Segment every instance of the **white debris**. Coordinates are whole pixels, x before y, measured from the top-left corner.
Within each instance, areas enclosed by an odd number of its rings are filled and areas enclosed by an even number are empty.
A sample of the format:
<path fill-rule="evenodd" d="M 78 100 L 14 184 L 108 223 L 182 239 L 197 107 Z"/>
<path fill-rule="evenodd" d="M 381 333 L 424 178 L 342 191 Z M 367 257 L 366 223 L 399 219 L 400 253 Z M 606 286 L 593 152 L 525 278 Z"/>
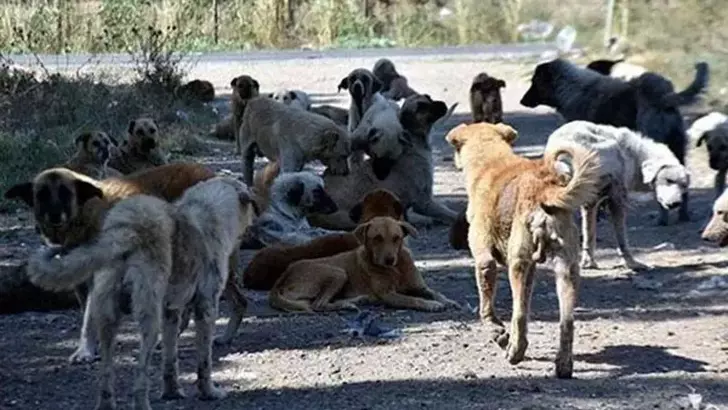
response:
<path fill-rule="evenodd" d="M 664 242 L 657 245 L 652 248 L 653 251 L 668 250 L 673 250 L 675 249 L 675 245 L 673 243 L 669 242 Z"/>

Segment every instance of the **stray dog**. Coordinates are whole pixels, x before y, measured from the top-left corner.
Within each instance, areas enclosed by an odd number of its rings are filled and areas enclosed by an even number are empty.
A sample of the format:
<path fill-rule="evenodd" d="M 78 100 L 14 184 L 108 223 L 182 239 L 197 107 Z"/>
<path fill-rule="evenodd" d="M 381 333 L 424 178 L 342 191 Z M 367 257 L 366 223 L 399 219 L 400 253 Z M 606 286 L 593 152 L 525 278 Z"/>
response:
<path fill-rule="evenodd" d="M 470 90 L 470 103 L 473 122 L 486 122 L 494 124 L 503 122 L 503 112 L 500 88 L 505 88 L 507 84 L 503 80 L 492 77 L 483 72 L 478 74 L 473 80 Z"/>
<path fill-rule="evenodd" d="M 626 81 L 630 81 L 649 71 L 645 68 L 635 64 L 625 62 L 624 59 L 614 60 L 603 59 L 590 62 L 586 67 L 601 74 Z"/>
<path fill-rule="evenodd" d="M 324 182 L 327 190 L 338 206 L 340 211 L 331 215 L 310 215 L 309 220 L 313 225 L 337 230 L 356 228 L 347 214 L 365 194 L 377 188 L 387 189 L 397 196 L 405 209 L 411 208 L 418 213 L 446 223 L 453 223 L 457 213 L 433 198 L 433 175 L 432 150 L 429 139 L 429 134 L 434 123 L 438 121 L 443 121 L 451 115 L 457 104 L 452 105 L 449 111 L 444 102 L 434 100 L 427 94 L 408 96 L 400 110 L 399 119 L 405 131 L 405 136 L 410 142 L 403 146 L 402 155 L 394 162 L 387 161 L 383 162 L 369 159 L 360 163 L 352 163 L 352 171 L 347 177 L 336 176 L 326 170 L 324 174 Z M 382 181 L 377 175 L 388 175 Z"/>
<path fill-rule="evenodd" d="M 404 135 L 404 130 L 399 120 L 399 107 L 396 103 L 382 99 L 377 99 L 366 111 L 359 124 L 351 135 L 352 150 L 363 154 L 352 157 L 352 161 L 362 161 L 364 152 L 380 165 L 373 168 L 378 179 L 385 179 L 394 163 L 402 154 L 404 147 L 412 144 Z"/>
<path fill-rule="evenodd" d="M 345 127 L 348 127 L 348 122 L 349 114 L 348 110 L 338 107 L 330 105 L 318 105 L 320 106 L 311 107 L 310 111 L 328 118 L 338 125 Z"/>
<path fill-rule="evenodd" d="M 295 108 L 299 108 L 305 111 L 310 110 L 311 106 L 311 100 L 307 93 L 299 90 L 289 90 L 283 89 L 277 91 L 273 93 L 268 94 L 268 97 L 286 105 L 288 105 Z"/>
<path fill-rule="evenodd" d="M 717 171 L 714 182 L 715 197 L 720 196 L 724 189 L 725 185 L 726 171 L 728 171 L 728 116 L 719 112 L 713 112 L 700 118 L 693 122 L 687 132 L 691 140 L 696 141 L 696 146 L 699 147 L 705 142 L 709 156 L 709 165 L 711 169 Z"/>
<path fill-rule="evenodd" d="M 265 248 L 257 252 L 249 264 L 244 270 L 243 283 L 246 288 L 257 290 L 269 290 L 290 264 L 299 260 L 320 258 L 334 255 L 354 249 L 360 245 L 353 233 L 340 233 L 335 233 L 315 238 L 304 244 L 295 246 L 285 245 L 278 245 Z M 350 216 L 353 222 L 358 224 L 368 221 L 377 216 L 387 216 L 400 220 L 404 220 L 404 209 L 396 196 L 392 193 L 384 189 L 377 189 L 367 194 L 350 212 Z M 406 261 L 406 256 L 400 254 L 398 268 Z"/>
<path fill-rule="evenodd" d="M 240 144 L 239 134 L 247 104 L 250 100 L 259 96 L 260 88 L 258 81 L 247 75 L 242 75 L 232 79 L 230 85 L 232 89 L 231 103 L 232 119 L 232 125 L 234 132 L 236 144 L 236 154 L 240 155 L 242 152 L 242 147 Z"/>
<path fill-rule="evenodd" d="M 396 267 L 400 253 L 408 250 L 402 245 L 406 235 L 416 235 L 416 230 L 409 223 L 389 217 L 376 217 L 360 225 L 355 229 L 354 234 L 361 245 L 355 249 L 329 257 L 298 261 L 290 265 L 271 289 L 269 301 L 272 307 L 286 311 L 302 311 L 306 312 L 351 309 L 358 310 L 356 303 L 372 302 L 395 308 L 413 309 L 431 312 L 445 310 L 446 304 L 437 300 L 402 293 L 398 288 L 402 277 Z"/>
<path fill-rule="evenodd" d="M 705 241 L 716 243 L 721 247 L 728 246 L 728 193 L 724 192 L 714 201 L 712 217 L 701 233 L 701 238 Z"/>
<path fill-rule="evenodd" d="M 215 90 L 213 85 L 210 81 L 195 79 L 177 88 L 177 97 L 189 101 L 212 102 L 215 98 Z"/>
<path fill-rule="evenodd" d="M 573 310 L 577 300 L 579 277 L 579 234 L 573 219 L 574 210 L 594 199 L 597 193 L 599 162 L 595 153 L 577 146 L 554 153 L 548 153 L 540 160 L 526 159 L 514 153 L 511 145 L 518 135 L 514 129 L 504 124 L 477 123 L 469 125 L 461 124 L 447 133 L 446 140 L 455 150 L 455 165 L 464 171 L 468 199 L 467 218 L 471 226 L 468 233 L 468 243 L 475 262 L 475 275 L 480 297 L 480 318 L 494 329 L 494 341 L 507 350 L 507 360 L 514 365 L 524 360 L 528 343 L 526 332 L 536 264 L 545 262 L 549 258 L 553 261 L 560 309 L 560 343 L 555 362 L 557 378 L 571 378 L 573 369 Z M 494 304 L 498 264 L 507 266 L 513 299 L 513 306 L 510 335 L 496 314 Z"/>
<path fill-rule="evenodd" d="M 95 284 L 89 298 L 89 309 L 97 328 L 102 358 L 97 409 L 115 409 L 113 359 L 115 339 L 123 312 L 120 307 L 124 286 L 131 291 L 133 311 L 139 324 L 141 340 L 134 384 L 133 404 L 136 408 L 149 409 L 149 368 L 161 326 L 163 349 L 163 399 L 177 399 L 186 396 L 179 382 L 177 342 L 181 314 L 188 307 L 194 310 L 196 324 L 198 361 L 197 382 L 200 398 L 210 400 L 225 398 L 226 393 L 214 385 L 211 378 L 211 350 L 219 298 L 228 279 L 229 256 L 237 247 L 241 236 L 253 218 L 250 195 L 245 185 L 233 179 L 217 177 L 198 184 L 188 189 L 174 205 L 152 196 L 140 195 L 124 199 L 109 210 L 97 239 L 61 255 L 57 248 L 39 252 L 30 259 L 28 270 L 30 281 L 49 290 L 67 289 L 88 281 L 93 275 Z"/>
<path fill-rule="evenodd" d="M 159 133 L 157 125 L 152 119 L 143 117 L 130 121 L 128 128 L 128 136 L 127 140 L 123 142 L 117 151 L 119 155 L 112 155 L 109 161 L 109 165 L 124 174 L 130 174 L 141 170 L 167 164 L 167 160 L 159 147 Z"/>
<path fill-rule="evenodd" d="M 628 268 L 634 271 L 647 269 L 650 267 L 635 260 L 630 251 L 627 239 L 626 218 L 628 203 L 628 191 L 639 191 L 652 190 L 657 201 L 663 209 L 672 209 L 678 207 L 682 197 L 689 187 L 690 179 L 686 169 L 673 154 L 666 145 L 658 143 L 624 127 L 618 128 L 606 125 L 599 125 L 585 121 L 573 121 L 560 127 L 549 136 L 544 153 L 554 153 L 577 146 L 597 152 L 599 159 L 599 194 L 594 200 L 584 204 L 581 209 L 583 242 L 581 267 L 586 268 L 598 269 L 594 256 L 596 246 L 596 223 L 597 211 L 602 204 L 607 206 L 617 241 L 619 253 Z"/>
<path fill-rule="evenodd" d="M 360 68 L 352 71 L 340 81 L 337 91 L 344 89 L 348 90 L 351 97 L 348 119 L 348 124 L 347 128 L 350 134 L 357 128 L 362 118 L 371 105 L 377 100 L 387 101 L 381 94 L 382 83 L 373 73 L 366 69 Z"/>
<path fill-rule="evenodd" d="M 336 204 L 326 192 L 322 178 L 309 171 L 281 173 L 275 178 L 269 190 L 270 194 L 269 205 L 246 232 L 246 238 L 243 242 L 242 246 L 247 249 L 256 249 L 280 243 L 291 245 L 299 245 L 305 243 L 312 238 L 332 233 L 327 230 L 311 227 L 306 218 L 307 213 L 316 213 L 329 214 L 337 211 Z"/>
<path fill-rule="evenodd" d="M 235 131 L 233 123 L 233 115 L 228 115 L 219 122 L 213 126 L 210 132 L 210 136 L 218 139 L 231 141 L 235 141 Z"/>
<path fill-rule="evenodd" d="M 41 236 L 48 245 L 70 250 L 80 245 L 93 242 L 101 230 L 106 211 L 122 199 L 140 194 L 155 195 L 167 201 L 176 200 L 191 186 L 214 177 L 214 173 L 202 165 L 190 163 L 172 163 L 119 178 L 110 178 L 98 181 L 64 168 L 52 168 L 39 173 L 32 181 L 17 184 L 4 193 L 5 199 L 20 199 L 33 210 L 34 219 Z M 84 308 L 83 322 L 78 348 L 69 358 L 71 363 L 93 361 L 96 355 L 96 334 L 91 331 L 90 313 L 85 288 L 93 287 L 91 282 L 75 290 Z M 219 342 L 227 343 L 234 337 L 247 307 L 247 302 L 238 289 L 235 281 L 228 281 L 224 296 L 233 303 L 233 313 L 225 333 Z M 237 269 L 238 251 L 231 254 L 231 269 Z"/>
<path fill-rule="evenodd" d="M 537 65 L 531 80 L 531 86 L 521 99 L 521 104 L 532 108 L 542 104 L 555 108 L 567 121 L 583 120 L 595 123 L 630 128 L 658 142 L 666 144 L 682 164 L 685 164 L 687 138 L 679 106 L 692 103 L 706 87 L 708 82 L 708 67 L 706 63 L 696 63 L 696 75 L 692 84 L 682 92 L 676 93 L 670 81 L 657 74 L 649 72 L 628 82 L 602 75 L 590 69 L 580 68 L 562 58 Z M 679 221 L 686 221 L 690 219 L 688 208 L 688 193 L 686 190 L 679 212 Z M 668 224 L 668 212 L 660 208 L 659 224 L 664 225 Z"/>
<path fill-rule="evenodd" d="M 372 72 L 382 83 L 382 87 L 381 92 L 384 97 L 391 100 L 398 101 L 418 93 L 409 87 L 407 78 L 399 74 L 396 70 L 394 63 L 390 60 L 385 58 L 381 58 L 374 65 Z"/>
<path fill-rule="evenodd" d="M 244 182 L 250 186 L 253 182 L 253 168 L 255 156 L 259 153 L 272 161 L 276 161 L 283 173 L 301 171 L 305 164 L 314 160 L 320 160 L 334 175 L 345 175 L 349 173 L 348 158 L 351 153 L 351 143 L 347 131 L 327 118 L 319 115 L 281 104 L 269 98 L 259 97 L 249 101 L 243 117 L 243 121 L 238 133 L 238 142 L 242 150 L 242 165 Z"/>
<path fill-rule="evenodd" d="M 100 131 L 89 131 L 82 133 L 75 138 L 76 151 L 72 158 L 64 164 L 60 166 L 96 179 L 103 179 L 107 177 L 117 177 L 123 174 L 107 164 L 112 156 L 117 154 L 118 147 L 118 143 L 104 132 Z"/>

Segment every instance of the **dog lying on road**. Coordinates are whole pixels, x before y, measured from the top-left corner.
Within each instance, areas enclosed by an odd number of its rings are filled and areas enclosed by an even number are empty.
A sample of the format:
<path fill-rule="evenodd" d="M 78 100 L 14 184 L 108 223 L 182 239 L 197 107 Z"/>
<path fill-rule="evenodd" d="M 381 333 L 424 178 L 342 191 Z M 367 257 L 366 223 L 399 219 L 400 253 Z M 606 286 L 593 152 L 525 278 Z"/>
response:
<path fill-rule="evenodd" d="M 239 245 L 239 239 L 253 218 L 251 198 L 246 186 L 237 180 L 221 177 L 202 182 L 188 189 L 174 205 L 152 196 L 139 195 L 122 200 L 109 210 L 100 233 L 95 241 L 77 247 L 61 256 L 58 248 L 42 251 L 32 257 L 28 267 L 29 278 L 33 283 L 50 290 L 67 289 L 78 285 L 95 276 L 88 309 L 98 330 L 102 361 L 97 408 L 104 409 L 115 408 L 113 365 L 115 338 L 122 315 L 120 304 L 125 286 L 131 289 L 133 310 L 140 327 L 141 342 L 134 384 L 133 406 L 149 410 L 149 368 L 161 326 L 163 346 L 163 399 L 176 399 L 186 396 L 179 382 L 177 344 L 180 315 L 189 305 L 195 312 L 198 361 L 197 384 L 201 399 L 221 399 L 227 395 L 211 381 L 212 341 L 218 309 L 218 300 L 228 279 L 229 256 Z M 104 194 L 98 189 L 94 194 L 100 197 Z"/>
<path fill-rule="evenodd" d="M 720 196 L 723 191 L 725 186 L 726 174 L 728 170 L 728 116 L 719 112 L 712 112 L 694 121 L 686 132 L 692 141 L 696 141 L 696 146 L 699 147 L 705 142 L 709 156 L 709 165 L 711 169 L 717 171 L 714 182 L 715 197 Z"/>
<path fill-rule="evenodd" d="M 286 311 L 328 311 L 344 309 L 358 309 L 356 304 L 368 302 L 379 303 L 389 307 L 430 311 L 440 311 L 446 308 L 445 303 L 420 296 L 412 296 L 404 293 L 398 289 L 401 276 L 396 268 L 399 254 L 404 250 L 403 242 L 406 235 L 416 235 L 416 230 L 406 222 L 387 217 L 376 217 L 367 222 L 359 225 L 353 233 L 361 245 L 353 250 L 324 258 L 297 261 L 289 266 L 270 291 L 270 304 L 275 308 Z"/>
<path fill-rule="evenodd" d="M 688 190 L 690 179 L 686 169 L 675 157 L 667 146 L 644 137 L 624 127 L 619 128 L 606 125 L 599 125 L 584 121 L 573 121 L 562 126 L 550 135 L 546 144 L 545 153 L 554 153 L 577 146 L 595 151 L 599 157 L 599 195 L 595 200 L 582 206 L 582 224 L 583 244 L 582 267 L 596 269 L 597 265 L 593 258 L 596 245 L 596 219 L 598 209 L 602 203 L 607 206 L 618 244 L 618 250 L 627 267 L 636 271 L 650 268 L 648 266 L 635 260 L 630 251 L 627 239 L 626 219 L 629 191 L 651 189 L 657 201 L 664 209 L 671 209 L 679 206 L 683 194 Z"/>
<path fill-rule="evenodd" d="M 560 378 L 571 378 L 573 369 L 573 311 L 576 301 L 580 271 L 579 266 L 578 230 L 573 221 L 573 211 L 596 197 L 598 181 L 598 161 L 596 154 L 578 146 L 548 155 L 538 160 L 529 160 L 514 153 L 511 146 L 517 135 L 514 129 L 504 124 L 475 123 L 470 125 L 458 125 L 447 134 L 446 139 L 455 150 L 455 165 L 464 171 L 468 198 L 467 218 L 470 223 L 468 243 L 475 262 L 475 273 L 480 299 L 480 318 L 494 328 L 494 341 L 507 350 L 507 359 L 512 364 L 522 362 L 529 342 L 526 337 L 528 316 L 536 265 L 551 258 L 554 263 L 560 310 L 560 344 L 556 359 L 556 375 Z M 497 276 L 497 264 L 507 265 L 513 300 L 513 306 L 510 335 L 496 315 L 494 302 Z"/>

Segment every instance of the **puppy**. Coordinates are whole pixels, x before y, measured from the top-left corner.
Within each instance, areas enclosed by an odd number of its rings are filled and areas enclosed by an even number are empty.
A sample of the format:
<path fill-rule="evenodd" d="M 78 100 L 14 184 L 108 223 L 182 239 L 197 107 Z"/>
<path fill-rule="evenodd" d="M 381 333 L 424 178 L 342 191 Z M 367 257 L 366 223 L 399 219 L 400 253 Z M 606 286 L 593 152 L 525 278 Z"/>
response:
<path fill-rule="evenodd" d="M 714 202 L 712 217 L 701 233 L 701 238 L 705 241 L 715 243 L 722 247 L 728 246 L 728 193 L 723 192 Z"/>
<path fill-rule="evenodd" d="M 213 102 L 215 98 L 215 90 L 213 85 L 210 81 L 195 79 L 177 88 L 176 93 L 177 97 L 189 101 Z"/>
<path fill-rule="evenodd" d="M 328 105 L 318 105 L 320 106 L 311 107 L 310 111 L 328 118 L 338 125 L 345 127 L 349 126 L 348 125 L 349 111 L 339 107 Z"/>
<path fill-rule="evenodd" d="M 711 169 L 717 171 L 714 182 L 715 197 L 720 196 L 724 189 L 726 173 L 728 169 L 728 116 L 719 112 L 713 112 L 696 120 L 688 129 L 687 133 L 691 140 L 697 141 L 696 146 L 699 147 L 705 142 L 709 156 L 709 165 Z"/>
<path fill-rule="evenodd" d="M 286 105 L 306 111 L 310 110 L 311 106 L 311 100 L 307 93 L 299 90 L 291 90 L 283 89 L 277 91 L 273 93 L 268 94 L 268 97 Z"/>
<path fill-rule="evenodd" d="M 391 60 L 384 58 L 380 58 L 375 64 L 372 72 L 382 83 L 381 93 L 385 98 L 396 101 L 397 101 L 418 93 L 409 86 L 407 78 L 399 74 Z"/>
<path fill-rule="evenodd" d="M 375 100 L 365 113 L 357 127 L 351 135 L 352 150 L 362 154 L 352 157 L 352 161 L 363 161 L 363 153 L 368 154 L 374 160 L 379 162 L 382 166 L 374 168 L 377 178 L 381 180 L 386 177 L 391 166 L 402 154 L 404 146 L 411 145 L 410 141 L 405 137 L 403 128 L 399 120 L 399 106 L 393 102 L 381 99 Z"/>
<path fill-rule="evenodd" d="M 247 75 L 242 75 L 232 79 L 230 85 L 232 89 L 231 103 L 232 121 L 232 126 L 234 131 L 236 144 L 236 154 L 240 155 L 242 152 L 242 148 L 240 144 L 239 134 L 243 119 L 243 116 L 246 110 L 247 105 L 250 100 L 259 96 L 260 88 L 258 81 Z"/>
<path fill-rule="evenodd" d="M 356 249 L 325 258 L 301 260 L 291 264 L 271 289 L 269 301 L 272 307 L 286 311 L 329 311 L 343 309 L 357 309 L 356 304 L 362 302 L 380 303 L 388 307 L 419 310 L 432 312 L 444 310 L 447 306 L 441 302 L 420 296 L 410 296 L 398 290 L 400 276 L 396 267 L 399 254 L 404 250 L 403 241 L 406 235 L 416 235 L 416 230 L 406 222 L 389 217 L 376 217 L 358 226 L 354 233 L 360 244 Z"/>
<path fill-rule="evenodd" d="M 596 197 L 599 178 L 597 170 L 599 162 L 594 153 L 577 146 L 554 153 L 548 153 L 540 160 L 529 160 L 514 153 L 511 146 L 517 135 L 514 129 L 504 124 L 477 123 L 469 125 L 460 124 L 447 134 L 446 139 L 455 150 L 455 165 L 464 171 L 468 199 L 467 218 L 470 224 L 468 243 L 475 262 L 475 273 L 480 299 L 480 318 L 494 328 L 494 341 L 507 350 L 507 360 L 514 365 L 524 359 L 528 343 L 526 334 L 529 309 L 536 264 L 552 259 L 556 277 L 560 311 L 560 344 L 556 359 L 556 375 L 560 378 L 571 378 L 573 369 L 573 314 L 579 282 L 579 234 L 573 219 L 573 211 Z M 494 303 L 497 275 L 497 264 L 507 265 L 513 298 L 513 308 L 510 335 L 495 313 Z"/>
<path fill-rule="evenodd" d="M 470 103 L 473 122 L 487 122 L 493 124 L 503 122 L 503 112 L 500 88 L 506 88 L 505 81 L 492 77 L 483 72 L 478 74 L 473 81 L 470 90 Z"/>
<path fill-rule="evenodd" d="M 246 248 L 256 249 L 277 244 L 300 245 L 315 237 L 325 235 L 332 232 L 318 228 L 312 228 L 306 219 L 306 215 L 313 212 L 325 214 L 330 214 L 337 210 L 336 205 L 325 190 L 322 178 L 308 170 L 298 172 L 284 173 L 277 176 L 270 187 L 270 196 L 269 205 L 248 230 L 243 245 Z"/>
<path fill-rule="evenodd" d="M 153 119 L 143 117 L 130 121 L 128 128 L 128 136 L 126 141 L 124 141 L 117 151 L 118 155 L 112 155 L 109 161 L 109 165 L 124 174 L 130 174 L 134 172 L 166 164 L 168 163 L 159 145 L 159 133 L 158 128 Z"/>
<path fill-rule="evenodd" d="M 660 206 L 665 209 L 673 209 L 680 205 L 681 198 L 688 189 L 690 178 L 686 169 L 666 146 L 644 137 L 624 127 L 620 128 L 583 121 L 573 121 L 560 127 L 549 136 L 544 153 L 554 153 L 574 147 L 581 147 L 596 152 L 599 158 L 599 195 L 592 201 L 584 204 L 581 209 L 583 241 L 581 267 L 597 269 L 597 265 L 593 258 L 596 245 L 596 225 L 597 211 L 602 204 L 609 208 L 609 217 L 616 235 L 618 250 L 628 268 L 634 271 L 649 269 L 648 265 L 636 261 L 630 252 L 627 239 L 626 216 L 628 205 L 628 192 L 651 190 Z"/>
<path fill-rule="evenodd" d="M 20 199 L 32 209 L 36 225 L 41 236 L 48 245 L 67 250 L 93 242 L 99 233 L 107 210 L 122 199 L 141 194 L 153 195 L 168 201 L 178 199 L 188 187 L 216 176 L 213 172 L 201 165 L 190 163 L 174 163 L 142 171 L 126 176 L 98 181 L 64 168 L 52 168 L 39 173 L 32 181 L 17 184 L 4 193 L 5 199 Z M 89 283 L 75 290 L 85 306 L 79 346 L 69 359 L 71 363 L 93 361 L 96 355 L 96 334 L 91 331 L 90 311 L 85 296 L 85 288 L 93 285 Z M 220 342 L 227 343 L 234 337 L 247 307 L 247 302 L 238 289 L 235 281 L 229 281 L 224 296 L 233 303 L 233 315 Z M 237 269 L 238 251 L 230 255 L 232 269 Z"/>
<path fill-rule="evenodd" d="M 304 259 L 313 259 L 330 256 L 354 249 L 360 245 L 353 233 L 336 234 L 331 234 L 315 238 L 303 244 L 292 246 L 283 244 L 265 248 L 258 251 L 244 271 L 243 283 L 246 288 L 257 290 L 270 290 L 275 282 L 291 263 Z M 404 209 L 396 196 L 392 193 L 384 189 L 377 189 L 365 195 L 363 199 L 350 211 L 350 216 L 353 222 L 357 224 L 367 222 L 377 216 L 388 216 L 398 220 L 404 220 Z M 399 263 L 405 262 L 405 257 L 400 254 Z"/>
<path fill-rule="evenodd" d="M 590 62 L 586 67 L 601 74 L 625 81 L 630 81 L 649 71 L 644 67 L 634 64 L 625 62 L 624 59 L 614 60 L 603 59 Z"/>
<path fill-rule="evenodd" d="M 50 290 L 69 289 L 94 277 L 95 285 L 89 299 L 89 309 L 98 332 L 102 357 L 97 408 L 104 409 L 115 408 L 113 358 L 115 338 L 123 312 L 120 307 L 124 286 L 131 290 L 133 310 L 140 328 L 141 343 L 134 383 L 133 404 L 135 408 L 151 409 L 149 401 L 149 369 L 155 344 L 161 327 L 163 347 L 163 399 L 176 399 L 185 396 L 179 381 L 177 345 L 179 322 L 182 311 L 189 306 L 195 313 L 198 359 L 197 382 L 200 398 L 207 400 L 222 399 L 227 395 L 211 381 L 211 348 L 218 308 L 218 300 L 227 281 L 229 256 L 237 247 L 241 236 L 253 218 L 250 195 L 245 185 L 230 178 L 219 177 L 202 182 L 188 189 L 174 205 L 152 196 L 140 195 L 122 200 L 109 210 L 100 233 L 95 241 L 80 246 L 61 256 L 55 248 L 39 252 L 29 261 L 28 274 L 33 283 Z M 104 193 L 99 190 L 93 194 L 101 197 Z"/>
<path fill-rule="evenodd" d="M 532 108 L 542 104 L 555 108 L 567 121 L 583 120 L 599 124 L 630 128 L 658 142 L 666 144 L 683 165 L 685 160 L 687 138 L 679 106 L 694 102 L 706 87 L 708 82 L 708 67 L 706 63 L 696 63 L 696 75 L 692 84 L 682 92 L 676 93 L 671 82 L 658 74 L 648 72 L 628 82 L 602 75 L 592 70 L 578 67 L 562 58 L 537 65 L 531 80 L 531 86 L 521 99 L 521 104 Z M 679 221 L 686 221 L 690 220 L 688 208 L 688 192 L 682 199 L 679 214 Z M 660 207 L 659 225 L 668 224 L 668 212 Z"/>
<path fill-rule="evenodd" d="M 102 179 L 108 177 L 117 177 L 123 175 L 117 170 L 107 165 L 112 156 L 117 154 L 118 147 L 118 143 L 104 132 L 100 131 L 90 131 L 82 133 L 75 138 L 76 152 L 66 163 L 60 166 L 96 179 Z"/>
<path fill-rule="evenodd" d="M 271 160 L 277 161 L 282 172 L 300 172 L 305 164 L 314 160 L 319 160 L 328 167 L 329 172 L 338 175 L 345 175 L 349 173 L 348 158 L 351 153 L 351 143 L 347 131 L 325 117 L 285 105 L 264 97 L 249 100 L 243 116 L 243 121 L 238 133 L 238 141 L 242 149 L 242 164 L 244 181 L 251 186 L 253 182 L 253 168 L 255 156 L 259 153 Z"/>
<path fill-rule="evenodd" d="M 433 198 L 433 174 L 432 149 L 429 139 L 429 134 L 434 122 L 443 121 L 451 115 L 457 104 L 448 109 L 444 102 L 434 100 L 427 94 L 408 96 L 400 110 L 399 119 L 409 143 L 402 145 L 402 153 L 396 161 L 380 161 L 369 159 L 360 163 L 352 163 L 352 172 L 346 176 L 336 176 L 329 172 L 324 172 L 324 184 L 339 208 L 339 212 L 329 215 L 310 215 L 309 220 L 313 225 L 329 229 L 342 230 L 350 230 L 356 228 L 347 214 L 366 193 L 378 188 L 388 189 L 399 198 L 405 209 L 411 208 L 416 212 L 434 219 L 439 222 L 452 223 L 458 214 Z M 386 175 L 385 179 L 379 179 L 377 175 Z"/>
<path fill-rule="evenodd" d="M 351 133 L 356 129 L 365 113 L 376 100 L 382 100 L 386 102 L 386 100 L 380 93 L 382 87 L 382 83 L 371 71 L 361 68 L 352 71 L 340 81 L 337 90 L 340 92 L 342 88 L 348 90 L 351 97 L 348 119 L 348 125 L 347 129 Z"/>

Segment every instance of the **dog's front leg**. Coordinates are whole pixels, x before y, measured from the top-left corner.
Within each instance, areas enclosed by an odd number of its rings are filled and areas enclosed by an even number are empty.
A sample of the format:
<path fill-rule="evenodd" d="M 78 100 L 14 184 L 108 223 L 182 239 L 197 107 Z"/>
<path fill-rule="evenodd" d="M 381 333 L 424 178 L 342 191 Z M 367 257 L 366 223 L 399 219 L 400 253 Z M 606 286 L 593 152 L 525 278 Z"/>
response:
<path fill-rule="evenodd" d="M 416 297 L 404 295 L 393 291 L 380 296 L 379 295 L 379 300 L 386 305 L 395 308 L 411 309 L 429 312 L 435 312 L 442 311 L 446 308 L 444 304 L 440 302 L 432 300 L 428 300 Z"/>
<path fill-rule="evenodd" d="M 554 258 L 554 270 L 556 278 L 556 286 L 559 303 L 560 317 L 560 334 L 559 349 L 555 361 L 555 370 L 557 378 L 571 378 L 573 369 L 574 309 L 577 303 L 580 277 L 580 272 L 578 264 L 574 261 L 570 261 L 562 255 L 559 255 Z"/>
<path fill-rule="evenodd" d="M 198 355 L 197 384 L 200 399 L 205 400 L 216 400 L 225 398 L 227 394 L 224 390 L 214 385 L 211 378 L 212 356 L 212 336 L 214 332 L 215 321 L 217 316 L 219 292 L 211 295 L 197 295 L 197 300 L 195 307 L 196 345 Z"/>
<path fill-rule="evenodd" d="M 231 304 L 231 315 L 224 334 L 220 337 L 214 340 L 215 343 L 220 345 L 229 344 L 237 334 L 240 325 L 246 312 L 248 303 L 247 300 L 240 290 L 237 280 L 242 276 L 237 274 L 239 263 L 239 250 L 235 249 L 230 256 L 229 261 L 229 274 L 225 285 L 224 294 L 225 299 Z"/>
<path fill-rule="evenodd" d="M 417 269 L 411 254 L 405 247 L 399 253 L 396 267 L 402 278 L 400 282 L 403 286 L 397 289 L 401 293 L 412 296 L 418 296 L 427 299 L 435 300 L 447 306 L 458 309 L 462 309 L 460 304 L 448 298 L 442 294 L 428 287 L 421 274 Z"/>
<path fill-rule="evenodd" d="M 626 209 L 623 201 L 619 200 L 610 200 L 608 204 L 611 216 L 610 219 L 612 223 L 618 245 L 618 250 L 628 268 L 634 271 L 638 271 L 650 269 L 651 267 L 635 260 L 630 251 L 627 239 L 626 226 Z"/>
<path fill-rule="evenodd" d="M 185 397 L 184 391 L 179 382 L 178 351 L 178 330 L 180 327 L 180 310 L 172 309 L 165 309 L 163 313 L 164 321 L 162 333 L 163 357 L 163 388 L 162 399 L 167 400 L 179 399 Z"/>
<path fill-rule="evenodd" d="M 86 363 L 95 361 L 97 358 L 97 336 L 89 304 L 89 297 L 87 297 L 84 308 L 81 333 L 76 351 L 69 357 L 69 363 Z"/>
<path fill-rule="evenodd" d="M 596 246 L 596 222 L 598 207 L 595 203 L 581 207 L 582 243 L 582 249 L 581 268 L 598 269 L 598 266 L 595 261 L 594 254 Z"/>
<path fill-rule="evenodd" d="M 726 174 L 727 169 L 723 169 L 718 171 L 715 176 L 714 184 L 715 194 L 715 198 L 719 197 L 722 193 L 724 191 Z"/>
<path fill-rule="evenodd" d="M 678 213 L 678 221 L 682 222 L 686 222 L 690 221 L 690 216 L 688 204 L 689 200 L 689 192 L 686 190 L 681 197 L 681 202 L 680 207 Z"/>
<path fill-rule="evenodd" d="M 242 166 L 243 180 L 249 187 L 253 187 L 253 182 L 254 164 L 256 152 L 255 144 L 251 143 L 244 147 L 243 146 L 242 155 Z"/>

